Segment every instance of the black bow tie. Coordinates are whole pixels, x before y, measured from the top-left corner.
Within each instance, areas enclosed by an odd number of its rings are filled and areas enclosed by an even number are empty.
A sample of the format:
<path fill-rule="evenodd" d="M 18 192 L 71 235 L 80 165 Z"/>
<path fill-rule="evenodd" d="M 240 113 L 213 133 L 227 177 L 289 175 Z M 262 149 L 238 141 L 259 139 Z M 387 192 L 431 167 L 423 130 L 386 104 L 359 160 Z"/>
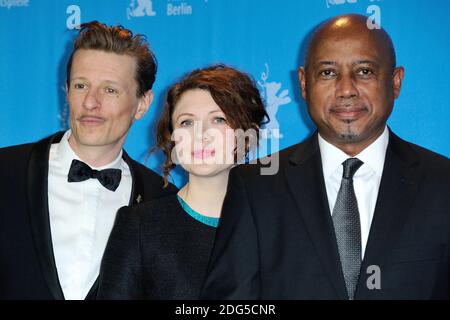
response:
<path fill-rule="evenodd" d="M 96 179 L 106 188 L 114 192 L 118 187 L 120 183 L 121 179 L 121 169 L 111 169 L 97 170 L 91 169 L 88 165 L 81 161 L 74 159 L 72 162 L 68 175 L 68 182 L 77 182 L 84 181 L 90 178 Z"/>

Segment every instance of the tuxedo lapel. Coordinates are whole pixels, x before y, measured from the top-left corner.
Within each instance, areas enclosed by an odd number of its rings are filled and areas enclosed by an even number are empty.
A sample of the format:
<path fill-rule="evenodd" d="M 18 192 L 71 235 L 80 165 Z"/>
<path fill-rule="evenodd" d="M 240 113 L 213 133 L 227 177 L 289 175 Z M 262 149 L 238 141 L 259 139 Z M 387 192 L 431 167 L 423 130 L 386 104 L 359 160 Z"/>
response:
<path fill-rule="evenodd" d="M 50 226 L 48 204 L 48 174 L 49 152 L 51 144 L 60 140 L 64 133 L 60 132 L 50 137 L 36 143 L 32 150 L 28 166 L 27 179 L 27 193 L 28 211 L 30 215 L 31 228 L 34 243 L 37 255 L 42 271 L 45 280 L 52 295 L 56 299 L 65 299 L 59 281 L 54 256 Z"/>
<path fill-rule="evenodd" d="M 386 157 L 376 205 L 361 271 L 360 281 L 356 293 L 358 299 L 365 299 L 370 292 L 367 288 L 366 282 L 367 276 L 367 267 L 371 265 L 377 265 L 382 269 L 390 255 L 391 249 L 395 243 L 408 216 L 412 204 L 419 187 L 419 180 L 421 173 L 419 163 L 419 159 L 413 149 L 405 142 L 396 136 L 391 131 L 389 143 L 386 153 Z M 360 294 L 358 297 L 358 290 Z"/>
<path fill-rule="evenodd" d="M 97 298 L 98 287 L 99 281 L 99 276 L 97 276 L 96 280 L 90 289 L 88 293 L 85 298 L 85 300 L 96 300 Z"/>
<path fill-rule="evenodd" d="M 347 299 L 347 295 L 345 287 L 345 283 L 341 268 L 333 225 L 328 203 L 324 181 L 317 134 L 314 134 L 293 153 L 290 160 L 290 165 L 286 168 L 285 173 L 289 187 L 308 232 L 327 274 L 335 289 L 338 298 Z"/>
<path fill-rule="evenodd" d="M 51 144 L 59 142 L 64 134 L 64 131 L 38 142 L 34 146 L 29 160 L 27 178 L 27 187 L 28 207 L 30 215 L 31 227 L 33 238 L 38 258 L 44 278 L 54 299 L 65 299 L 60 285 L 55 260 L 51 235 L 48 204 L 48 173 L 49 153 Z M 144 200 L 144 185 L 142 179 L 134 162 L 124 150 L 123 155 L 123 159 L 129 166 L 132 178 L 132 188 L 129 205 L 135 204 Z M 94 299 L 98 286 L 98 277 L 87 295 L 86 299 Z"/>
<path fill-rule="evenodd" d="M 142 178 L 138 171 L 139 170 L 135 164 L 135 161 L 129 157 L 125 150 L 123 152 L 123 157 L 124 161 L 128 164 L 131 174 L 132 178 L 132 187 L 130 199 L 129 204 L 130 206 L 141 202 L 144 201 L 144 184 L 142 180 Z"/>

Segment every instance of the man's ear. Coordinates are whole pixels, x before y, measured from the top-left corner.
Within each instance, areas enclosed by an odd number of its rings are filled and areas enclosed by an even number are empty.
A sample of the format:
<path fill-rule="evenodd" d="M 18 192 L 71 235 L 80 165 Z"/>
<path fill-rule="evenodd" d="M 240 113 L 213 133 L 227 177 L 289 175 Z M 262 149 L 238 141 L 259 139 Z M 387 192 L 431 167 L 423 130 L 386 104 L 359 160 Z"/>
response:
<path fill-rule="evenodd" d="M 298 70 L 298 76 L 300 84 L 302 96 L 306 101 L 306 72 L 304 67 L 300 67 Z"/>
<path fill-rule="evenodd" d="M 393 90 L 395 99 L 399 97 L 401 89 L 402 83 L 404 76 L 404 68 L 402 67 L 397 67 L 394 69 L 393 76 Z"/>
<path fill-rule="evenodd" d="M 147 111 L 149 108 L 149 107 L 153 100 L 154 96 L 152 90 L 148 90 L 140 99 L 139 97 L 138 107 L 135 114 L 134 118 L 137 120 L 141 119 Z"/>

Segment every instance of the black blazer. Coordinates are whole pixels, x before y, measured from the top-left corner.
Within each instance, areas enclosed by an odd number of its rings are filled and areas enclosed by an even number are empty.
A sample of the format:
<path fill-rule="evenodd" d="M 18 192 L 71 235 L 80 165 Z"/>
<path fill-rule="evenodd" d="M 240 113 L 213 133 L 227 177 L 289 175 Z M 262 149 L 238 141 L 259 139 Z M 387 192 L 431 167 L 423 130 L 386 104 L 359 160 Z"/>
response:
<path fill-rule="evenodd" d="M 49 150 L 52 143 L 59 142 L 65 132 L 60 132 L 36 143 L 14 146 L 0 149 L 0 169 L 1 173 L 0 190 L 0 299 L 65 299 L 59 282 L 52 245 L 48 208 L 48 195 L 47 191 Z M 132 176 L 132 188 L 130 204 L 159 197 L 169 193 L 176 193 L 176 188 L 171 185 L 167 189 L 162 189 L 163 181 L 159 175 L 130 158 L 124 151 L 122 156 L 129 166 Z M 89 291 L 87 298 L 95 298 L 98 280 Z"/>
<path fill-rule="evenodd" d="M 99 279 L 98 299 L 192 299 L 198 299 L 213 245 L 216 228 L 203 224 L 186 213 L 179 203 L 175 194 L 162 198 L 130 207 L 123 207 L 119 211 L 104 254 Z"/>
<path fill-rule="evenodd" d="M 320 152 L 316 133 L 304 142 L 279 152 L 280 168 L 277 174 L 262 176 L 257 165 L 238 166 L 231 171 L 221 219 L 202 296 L 209 299 L 347 299 L 346 291 L 323 177 Z M 449 159 L 402 140 L 391 132 L 377 201 L 356 293 L 354 299 L 450 299 L 449 263 L 450 249 L 450 163 Z M 369 266 L 379 266 L 381 289 L 368 289 L 367 282 L 372 283 L 374 273 Z"/>

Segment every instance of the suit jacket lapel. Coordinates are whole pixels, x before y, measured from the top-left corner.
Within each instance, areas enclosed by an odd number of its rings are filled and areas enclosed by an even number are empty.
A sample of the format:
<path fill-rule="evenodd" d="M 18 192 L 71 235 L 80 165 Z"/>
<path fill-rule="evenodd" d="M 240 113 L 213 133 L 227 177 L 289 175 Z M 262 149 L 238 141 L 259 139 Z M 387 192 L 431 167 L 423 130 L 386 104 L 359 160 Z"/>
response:
<path fill-rule="evenodd" d="M 30 216 L 31 229 L 37 255 L 42 271 L 45 280 L 54 299 L 65 299 L 59 282 L 54 255 L 50 227 L 48 204 L 48 172 L 49 152 L 51 144 L 60 140 L 63 134 L 61 132 L 36 143 L 32 151 L 28 165 L 27 182 L 27 191 L 28 209 Z"/>
<path fill-rule="evenodd" d="M 421 174 L 419 163 L 419 159 L 414 150 L 405 142 L 390 132 L 390 139 L 386 154 L 385 162 L 376 205 L 362 266 L 360 279 L 356 293 L 358 299 L 365 299 L 370 292 L 367 288 L 366 282 L 367 276 L 367 267 L 371 265 L 376 265 L 381 267 L 385 264 L 406 220 L 419 186 L 418 180 Z M 358 290 L 360 294 L 358 297 Z"/>
<path fill-rule="evenodd" d="M 90 289 L 88 293 L 85 298 L 85 300 L 96 300 L 97 296 L 99 281 L 99 276 L 97 276 L 96 280 Z"/>
<path fill-rule="evenodd" d="M 43 274 L 45 280 L 54 299 L 65 299 L 60 285 L 55 260 L 50 227 L 48 203 L 48 171 L 49 153 L 51 144 L 59 142 L 65 132 L 59 132 L 59 133 L 38 142 L 32 150 L 28 167 L 27 185 L 28 191 L 28 202 L 32 232 L 38 258 Z M 129 166 L 132 177 L 132 188 L 129 205 L 135 204 L 144 200 L 144 185 L 141 177 L 138 173 L 134 162 L 124 150 L 123 155 L 123 159 Z M 96 281 L 92 286 L 86 298 L 91 299 L 95 298 L 98 285 L 98 277 Z"/>
<path fill-rule="evenodd" d="M 345 283 L 341 268 L 333 225 L 328 203 L 324 181 L 320 152 L 316 133 L 298 148 L 291 157 L 291 164 L 285 171 L 287 180 L 294 199 L 318 254 L 327 274 L 335 289 L 338 298 L 347 299 L 347 295 L 345 287 Z"/>
<path fill-rule="evenodd" d="M 144 201 L 144 184 L 133 159 L 130 158 L 128 154 L 127 154 L 124 149 L 123 154 L 123 158 L 124 160 L 128 165 L 129 166 L 132 178 L 132 187 L 129 205 L 131 206 L 131 205 L 139 203 L 143 201 Z"/>

